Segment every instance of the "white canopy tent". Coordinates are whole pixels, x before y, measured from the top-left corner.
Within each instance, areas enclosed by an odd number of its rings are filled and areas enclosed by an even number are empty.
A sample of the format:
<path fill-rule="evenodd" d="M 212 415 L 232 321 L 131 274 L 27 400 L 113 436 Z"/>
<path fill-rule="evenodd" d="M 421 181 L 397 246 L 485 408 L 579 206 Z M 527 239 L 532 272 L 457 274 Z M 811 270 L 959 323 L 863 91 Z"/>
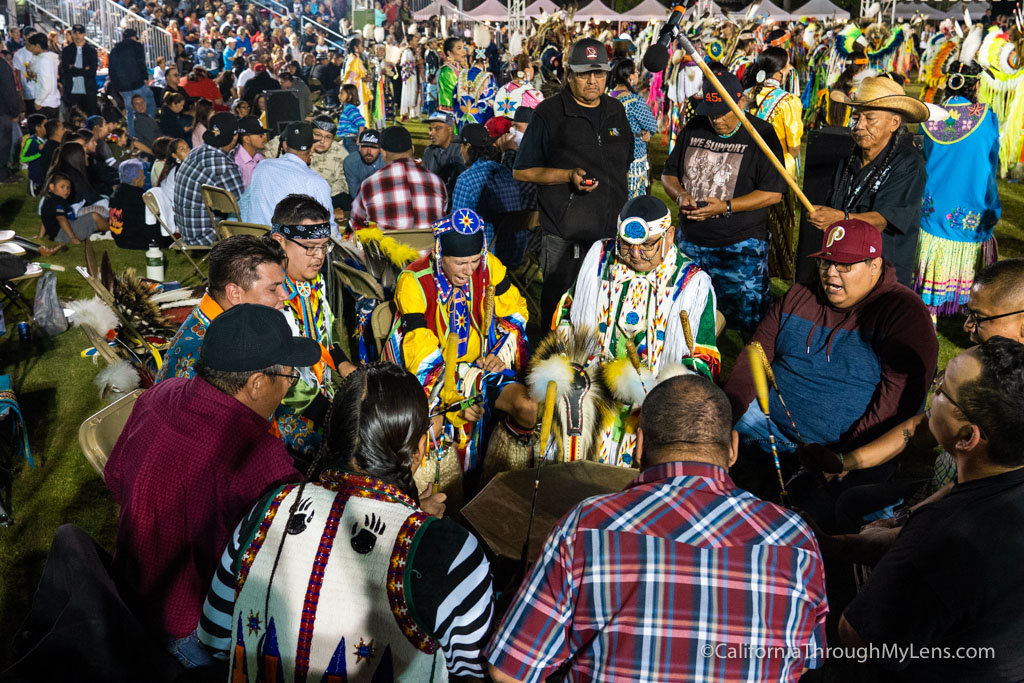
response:
<path fill-rule="evenodd" d="M 592 0 L 591 2 L 577 10 L 574 15 L 574 21 L 581 21 L 592 20 L 597 21 L 619 21 L 622 15 L 603 4 L 600 0 Z"/>
<path fill-rule="evenodd" d="M 849 12 L 839 7 L 828 0 L 811 0 L 802 6 L 793 10 L 792 14 L 797 17 L 832 18 L 847 19 L 851 16 Z"/>
<path fill-rule="evenodd" d="M 413 13 L 413 18 L 417 21 L 425 21 L 434 16 L 438 16 L 443 13 L 449 15 L 458 11 L 453 5 L 443 0 L 433 0 L 430 3 L 420 10 Z"/>
<path fill-rule="evenodd" d="M 473 19 L 479 21 L 506 21 L 508 18 L 508 12 L 507 7 L 498 0 L 485 0 L 480 5 L 466 13 Z"/>
<path fill-rule="evenodd" d="M 620 16 L 623 20 L 636 21 L 647 21 L 652 20 L 663 21 L 667 20 L 670 9 L 656 0 L 643 0 L 640 4 L 624 13 Z"/>
<path fill-rule="evenodd" d="M 561 9 L 551 0 L 537 0 L 534 2 L 527 5 L 526 10 L 527 16 L 530 18 L 539 19 L 541 13 L 553 14 Z"/>
<path fill-rule="evenodd" d="M 923 2 L 897 2 L 895 8 L 895 17 L 899 19 L 908 19 L 914 17 L 919 13 L 926 18 L 939 20 L 945 18 L 948 14 L 930 6 Z M 962 19 L 962 9 L 954 13 L 959 15 Z M 888 13 L 883 11 L 883 18 L 888 18 L 884 16 Z"/>
<path fill-rule="evenodd" d="M 794 18 L 793 14 L 774 4 L 769 0 L 762 0 L 758 11 L 756 15 L 766 17 L 769 19 L 779 21 L 786 21 Z"/>

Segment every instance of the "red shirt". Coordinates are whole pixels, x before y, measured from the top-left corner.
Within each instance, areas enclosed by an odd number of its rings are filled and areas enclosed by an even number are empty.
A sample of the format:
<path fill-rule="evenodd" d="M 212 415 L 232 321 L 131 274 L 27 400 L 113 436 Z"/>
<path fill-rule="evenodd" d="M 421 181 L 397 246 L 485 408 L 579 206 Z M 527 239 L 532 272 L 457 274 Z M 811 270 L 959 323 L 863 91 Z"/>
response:
<path fill-rule="evenodd" d="M 182 86 L 188 95 L 193 98 L 204 98 L 209 100 L 212 104 L 222 97 L 220 90 L 214 81 L 208 78 L 203 78 L 195 81 L 188 79 L 181 81 Z"/>
<path fill-rule="evenodd" d="M 121 508 L 114 561 L 130 597 L 138 601 L 141 616 L 167 637 L 185 637 L 198 625 L 202 605 L 223 548 L 235 526 L 266 489 L 300 479 L 282 441 L 269 434 L 269 422 L 232 397 L 198 378 L 169 378 L 141 394 L 105 466 L 105 481 Z"/>

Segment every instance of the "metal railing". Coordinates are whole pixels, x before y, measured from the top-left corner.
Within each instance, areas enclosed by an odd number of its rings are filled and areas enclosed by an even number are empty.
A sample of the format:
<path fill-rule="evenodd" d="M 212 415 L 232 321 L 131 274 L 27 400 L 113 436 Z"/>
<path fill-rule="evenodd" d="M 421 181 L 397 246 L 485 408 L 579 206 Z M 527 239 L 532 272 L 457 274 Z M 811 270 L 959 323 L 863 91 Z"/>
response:
<path fill-rule="evenodd" d="M 61 28 L 66 29 L 77 23 L 85 26 L 87 39 L 95 45 L 109 52 L 122 38 L 123 30 L 130 28 L 135 30 L 145 51 L 148 65 L 154 66 L 158 57 L 163 57 L 169 64 L 174 62 L 174 50 L 172 37 L 168 31 L 155 25 L 150 21 L 110 0 L 26 0 L 34 9 L 47 16 Z"/>

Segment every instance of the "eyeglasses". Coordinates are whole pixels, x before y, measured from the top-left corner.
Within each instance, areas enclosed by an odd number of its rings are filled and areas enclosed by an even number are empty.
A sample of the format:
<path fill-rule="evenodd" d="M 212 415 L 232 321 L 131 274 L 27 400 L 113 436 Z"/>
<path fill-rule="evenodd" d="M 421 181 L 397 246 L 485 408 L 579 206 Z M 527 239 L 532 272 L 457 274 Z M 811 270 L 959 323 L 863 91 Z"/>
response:
<path fill-rule="evenodd" d="M 960 306 L 960 312 L 966 317 L 965 324 L 976 327 L 993 320 L 1019 314 L 1024 313 L 1024 309 L 991 316 L 981 316 L 976 312 L 972 310 L 966 305 Z"/>
<path fill-rule="evenodd" d="M 635 244 L 631 244 L 621 239 L 617 239 L 617 252 L 619 256 L 625 258 L 631 255 L 635 250 L 638 257 L 646 261 L 651 261 L 660 249 L 664 236 L 662 235 L 655 241 L 651 243 Z"/>
<path fill-rule="evenodd" d="M 294 386 L 300 378 L 300 373 L 291 374 L 279 373 L 275 373 L 265 372 L 264 375 L 271 376 L 283 377 L 289 379 L 290 386 Z"/>
<path fill-rule="evenodd" d="M 816 260 L 819 273 L 827 273 L 830 267 L 834 267 L 837 272 L 843 274 L 851 272 L 856 264 L 866 263 L 872 259 L 867 259 L 851 263 L 839 263 L 824 259 L 818 258 Z"/>
<path fill-rule="evenodd" d="M 331 253 L 333 248 L 333 244 L 330 240 L 322 245 L 314 246 L 305 245 L 289 237 L 284 238 L 305 249 L 306 256 L 315 256 L 318 252 L 322 252 L 325 256 Z"/>
<path fill-rule="evenodd" d="M 941 385 L 945 375 L 945 370 L 938 373 L 933 381 L 932 390 L 935 396 L 942 395 L 963 415 L 967 422 L 978 426 L 982 438 L 987 438 L 984 430 L 977 421 L 972 418 L 968 413 Z"/>

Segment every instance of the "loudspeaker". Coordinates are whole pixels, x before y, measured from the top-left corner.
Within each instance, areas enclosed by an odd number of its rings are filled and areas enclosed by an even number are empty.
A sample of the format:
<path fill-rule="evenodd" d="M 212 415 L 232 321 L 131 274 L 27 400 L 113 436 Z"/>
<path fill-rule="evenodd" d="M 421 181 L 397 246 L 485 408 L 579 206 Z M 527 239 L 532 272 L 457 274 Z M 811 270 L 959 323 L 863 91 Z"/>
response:
<path fill-rule="evenodd" d="M 267 127 L 273 135 L 277 135 L 289 123 L 299 120 L 300 116 L 299 100 L 296 92 L 292 90 L 271 90 L 264 92 L 267 118 Z"/>
<path fill-rule="evenodd" d="M 849 129 L 844 127 L 826 127 L 808 132 L 806 153 L 803 192 L 813 205 L 824 205 L 828 198 L 835 170 L 850 154 L 854 145 Z M 802 211 L 797 249 L 796 282 L 804 282 L 818 275 L 813 262 L 806 256 L 821 250 L 823 232 L 811 225 L 807 220 L 806 211 Z"/>

